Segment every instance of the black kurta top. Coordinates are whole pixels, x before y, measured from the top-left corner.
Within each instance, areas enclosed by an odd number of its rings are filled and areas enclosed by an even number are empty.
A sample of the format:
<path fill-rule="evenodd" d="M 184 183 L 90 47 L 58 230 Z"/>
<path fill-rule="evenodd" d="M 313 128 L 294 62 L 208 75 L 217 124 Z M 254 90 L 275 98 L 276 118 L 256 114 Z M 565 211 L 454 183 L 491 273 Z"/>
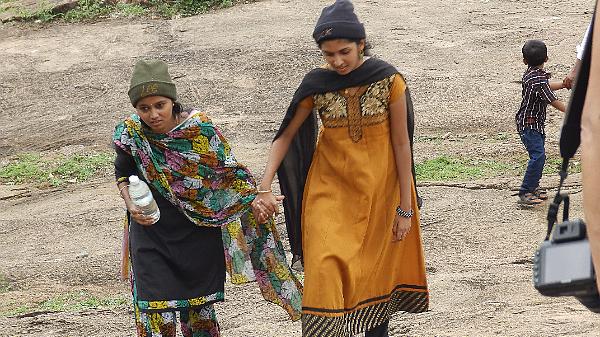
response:
<path fill-rule="evenodd" d="M 150 226 L 141 226 L 130 217 L 130 254 L 137 299 L 144 301 L 161 301 L 184 300 L 207 296 L 224 291 L 225 273 L 225 261 L 221 230 L 217 227 L 198 227 L 185 217 L 183 213 L 149 185 L 161 213 L 160 221 Z M 116 178 L 137 175 L 143 180 L 142 174 L 137 170 L 133 157 L 116 146 L 117 155 L 115 162 L 115 174 Z"/>

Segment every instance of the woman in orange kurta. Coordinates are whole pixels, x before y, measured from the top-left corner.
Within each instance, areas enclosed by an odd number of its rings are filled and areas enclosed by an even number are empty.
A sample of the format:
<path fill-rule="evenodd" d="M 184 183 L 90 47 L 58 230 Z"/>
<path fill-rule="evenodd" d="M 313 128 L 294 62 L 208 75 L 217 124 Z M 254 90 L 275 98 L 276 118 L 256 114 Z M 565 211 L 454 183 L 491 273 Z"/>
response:
<path fill-rule="evenodd" d="M 411 168 L 411 154 L 407 119 L 409 95 L 403 78 L 396 69 L 383 61 L 364 57 L 365 45 L 364 28 L 355 16 L 351 2 L 342 0 L 324 9 L 313 35 L 328 64 L 307 74 L 295 95 L 272 148 L 258 196 L 253 203 L 254 211 L 260 220 L 273 214 L 281 197 L 275 197 L 269 189 L 277 169 L 286 201 L 286 221 L 300 215 L 305 280 L 302 306 L 303 336 L 350 336 L 362 332 L 368 337 L 387 337 L 389 317 L 396 311 L 421 312 L 428 309 L 428 296 L 416 198 Z M 311 139 L 316 125 L 313 110 L 320 118 L 323 126 L 315 149 Z M 302 186 L 302 197 L 295 193 L 296 186 Z M 300 212 L 292 209 L 298 203 L 302 204 Z M 301 173 L 308 166 L 307 177 Z"/>

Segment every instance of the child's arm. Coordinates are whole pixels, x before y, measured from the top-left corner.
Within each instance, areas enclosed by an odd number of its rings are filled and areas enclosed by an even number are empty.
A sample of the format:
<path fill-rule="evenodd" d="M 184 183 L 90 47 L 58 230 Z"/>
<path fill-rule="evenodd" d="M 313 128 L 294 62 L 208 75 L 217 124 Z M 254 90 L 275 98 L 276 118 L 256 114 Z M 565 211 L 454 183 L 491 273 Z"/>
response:
<path fill-rule="evenodd" d="M 563 81 L 553 81 L 549 83 L 550 89 L 554 91 L 557 90 L 559 90 L 565 88 Z"/>
<path fill-rule="evenodd" d="M 565 104 L 564 103 L 557 99 L 550 103 L 553 107 L 564 113 L 566 110 Z"/>

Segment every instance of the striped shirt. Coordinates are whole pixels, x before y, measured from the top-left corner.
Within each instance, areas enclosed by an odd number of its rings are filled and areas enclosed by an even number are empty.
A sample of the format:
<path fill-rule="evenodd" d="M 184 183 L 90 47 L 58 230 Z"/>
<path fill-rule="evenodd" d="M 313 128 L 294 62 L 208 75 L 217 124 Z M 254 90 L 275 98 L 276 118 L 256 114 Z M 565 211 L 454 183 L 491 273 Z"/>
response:
<path fill-rule="evenodd" d="M 518 133 L 522 133 L 526 129 L 532 129 L 544 134 L 544 129 L 546 117 L 546 113 L 547 105 L 557 99 L 556 95 L 551 89 L 548 81 L 550 74 L 539 68 L 535 67 L 529 67 L 523 76 L 522 85 L 522 102 L 515 118 Z"/>

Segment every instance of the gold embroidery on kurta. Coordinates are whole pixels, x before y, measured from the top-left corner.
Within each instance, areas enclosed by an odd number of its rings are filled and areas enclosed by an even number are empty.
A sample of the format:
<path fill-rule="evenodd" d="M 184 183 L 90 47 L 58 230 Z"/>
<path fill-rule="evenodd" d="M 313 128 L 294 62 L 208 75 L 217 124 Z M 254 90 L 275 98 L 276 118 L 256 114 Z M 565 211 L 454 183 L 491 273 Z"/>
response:
<path fill-rule="evenodd" d="M 358 142 L 362 137 L 362 128 L 366 126 L 376 125 L 387 120 L 389 115 L 389 98 L 392 81 L 395 75 L 382 80 L 360 88 L 314 95 L 315 107 L 319 113 L 324 127 L 332 128 L 341 127 L 348 127 L 349 135 L 354 142 Z"/>
<path fill-rule="evenodd" d="M 347 109 L 348 129 L 350 137 L 354 142 L 358 142 L 362 137 L 362 119 L 361 104 L 360 99 L 363 94 L 368 90 L 368 86 L 357 88 L 355 93 L 351 95 L 347 93 L 341 94 L 345 97 L 347 104 Z"/>

